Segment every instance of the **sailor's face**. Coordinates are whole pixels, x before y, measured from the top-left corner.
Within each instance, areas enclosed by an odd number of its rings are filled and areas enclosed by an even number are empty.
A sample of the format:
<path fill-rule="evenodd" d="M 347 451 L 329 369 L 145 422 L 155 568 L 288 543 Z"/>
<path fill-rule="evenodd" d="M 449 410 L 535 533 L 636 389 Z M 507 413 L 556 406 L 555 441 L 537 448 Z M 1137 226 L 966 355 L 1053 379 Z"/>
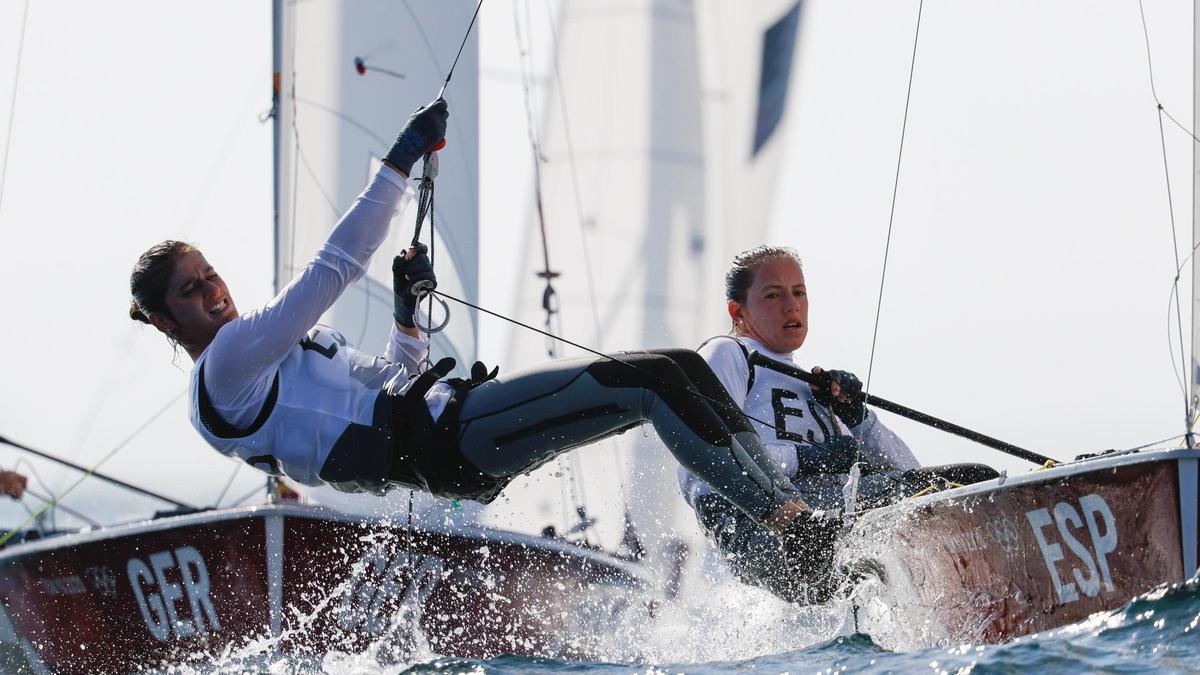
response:
<path fill-rule="evenodd" d="M 165 298 L 174 326 L 175 333 L 170 335 L 182 344 L 189 347 L 198 346 L 202 348 L 208 345 L 219 328 L 238 316 L 235 306 L 224 281 L 199 251 L 193 250 L 176 257 Z"/>
<path fill-rule="evenodd" d="M 729 312 L 734 321 L 736 332 L 755 339 L 771 350 L 778 353 L 790 353 L 799 348 L 806 339 L 808 327 L 808 304 L 804 275 L 798 262 L 790 257 L 781 257 L 771 259 L 759 265 L 754 273 L 753 282 L 747 293 L 745 303 L 729 302 Z"/>

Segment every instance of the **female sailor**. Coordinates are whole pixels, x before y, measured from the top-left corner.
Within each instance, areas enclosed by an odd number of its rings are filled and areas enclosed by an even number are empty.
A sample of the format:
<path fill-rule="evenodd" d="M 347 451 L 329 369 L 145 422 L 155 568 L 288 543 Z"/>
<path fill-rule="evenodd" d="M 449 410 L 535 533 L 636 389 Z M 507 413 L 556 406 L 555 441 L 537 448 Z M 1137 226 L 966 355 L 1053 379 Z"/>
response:
<path fill-rule="evenodd" d="M 225 283 L 196 247 L 168 240 L 144 252 L 131 274 L 131 318 L 153 325 L 192 357 L 190 419 L 197 431 L 218 451 L 243 460 L 264 471 L 308 485 L 325 484 L 347 491 L 383 492 L 396 484 L 446 497 L 491 501 L 514 478 L 566 451 L 649 421 L 681 463 L 754 521 L 776 532 L 819 526 L 787 478 L 767 457 L 758 436 L 698 354 L 683 350 L 622 354 L 606 358 L 557 362 L 529 372 L 498 378 L 477 363 L 470 379 L 445 379 L 454 362 L 447 358 L 416 376 L 428 343 L 414 325 L 415 288 L 435 280 L 428 256 L 417 247 L 394 259 L 395 321 L 384 356 L 364 354 L 317 320 L 352 282 L 364 275 L 369 259 L 386 236 L 390 219 L 412 198 L 408 170 L 444 136 L 448 111 L 444 99 L 419 109 L 408 121 L 377 173 L 339 222 L 315 256 L 279 294 L 262 306 L 240 314 Z"/>
<path fill-rule="evenodd" d="M 806 502 L 817 508 L 835 510 L 842 505 L 842 487 L 853 464 L 861 463 L 873 472 L 915 469 L 919 464 L 905 443 L 885 426 L 860 400 L 861 383 L 851 372 L 812 370 L 825 376 L 824 386 L 809 385 L 772 366 L 782 363 L 794 367 L 793 353 L 803 345 L 808 331 L 808 299 L 803 271 L 797 254 L 789 248 L 761 246 L 737 255 L 726 275 L 726 296 L 733 334 L 710 339 L 698 350 L 737 405 L 748 415 L 775 467 L 790 476 Z M 781 539 L 743 514 L 688 467 L 679 468 L 680 486 L 707 534 L 721 550 L 736 575 L 745 582 L 762 586 L 789 602 L 822 602 L 835 590 L 841 579 L 831 573 L 836 529 L 826 528 L 813 538 Z"/>

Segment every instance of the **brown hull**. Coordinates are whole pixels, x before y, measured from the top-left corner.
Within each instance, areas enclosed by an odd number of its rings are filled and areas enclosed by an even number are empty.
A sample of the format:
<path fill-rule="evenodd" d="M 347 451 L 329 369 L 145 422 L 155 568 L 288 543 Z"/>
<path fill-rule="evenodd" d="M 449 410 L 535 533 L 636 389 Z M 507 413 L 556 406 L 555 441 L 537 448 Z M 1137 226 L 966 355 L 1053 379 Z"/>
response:
<path fill-rule="evenodd" d="M 440 654 L 477 658 L 505 653 L 586 657 L 591 622 L 602 622 L 643 593 L 641 569 L 626 561 L 560 542 L 483 529 L 449 532 L 413 531 L 382 523 L 365 524 L 315 509 L 282 506 L 204 513 L 15 546 L 0 555 L 0 593 L 5 607 L 0 619 L 0 672 L 128 672 L 141 666 L 208 658 L 230 647 L 243 649 L 249 640 L 276 637 L 261 643 L 291 654 L 323 655 L 331 650 L 359 652 L 374 644 L 382 656 L 424 646 Z"/>
<path fill-rule="evenodd" d="M 1135 596 L 1163 583 L 1180 581 L 1195 574 L 1197 542 L 1197 451 L 1180 450 L 1091 460 L 1022 476 L 943 492 L 870 513 L 853 528 L 847 554 L 876 558 L 883 564 L 885 580 L 864 584 L 864 618 L 899 648 L 934 643 L 997 642 L 1079 621 L 1096 612 L 1119 608 Z"/>

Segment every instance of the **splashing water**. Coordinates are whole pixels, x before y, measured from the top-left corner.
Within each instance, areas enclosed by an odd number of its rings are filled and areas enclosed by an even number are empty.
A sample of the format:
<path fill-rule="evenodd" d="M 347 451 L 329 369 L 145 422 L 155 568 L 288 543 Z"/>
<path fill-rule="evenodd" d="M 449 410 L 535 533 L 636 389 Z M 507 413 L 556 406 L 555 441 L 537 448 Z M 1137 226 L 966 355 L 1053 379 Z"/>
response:
<path fill-rule="evenodd" d="M 195 675 L 223 673 L 327 673 L 331 675 L 414 673 L 722 673 L 741 670 L 761 672 L 858 672 L 933 671 L 938 673 L 1128 671 L 1196 672 L 1200 665 L 1200 580 L 1158 587 L 1117 610 L 1098 613 L 1076 624 L 1019 639 L 1004 645 L 949 644 L 931 628 L 936 622 L 923 622 L 910 616 L 888 620 L 887 599 L 872 592 L 871 583 L 862 584 L 847 599 L 820 607 L 797 607 L 786 604 L 764 591 L 738 583 L 714 554 L 703 562 L 702 574 L 675 603 L 650 605 L 614 596 L 589 598 L 585 617 L 571 624 L 573 634 L 560 636 L 559 652 L 579 659 L 504 656 L 483 660 L 449 658 L 433 652 L 421 632 L 419 606 L 405 606 L 386 617 L 387 629 L 364 650 L 332 649 L 324 653 L 280 654 L 283 645 L 303 645 L 308 628 L 321 611 L 336 604 L 344 588 L 335 589 L 302 612 L 294 610 L 279 638 L 253 637 L 219 655 L 170 664 L 149 672 Z M 874 612 L 875 620 L 866 628 L 861 616 Z M 842 551 L 843 558 L 863 551 Z"/>
<path fill-rule="evenodd" d="M 727 587 L 705 595 L 706 599 L 636 630 L 627 625 L 626 637 L 637 632 L 648 658 L 634 661 L 612 660 L 575 662 L 555 659 L 503 656 L 486 660 L 453 659 L 429 654 L 382 667 L 370 654 L 330 654 L 321 659 L 260 658 L 170 669 L 163 672 L 195 674 L 256 672 L 353 674 L 364 673 L 580 673 L 711 674 L 753 670 L 757 672 L 855 672 L 878 673 L 904 671 L 946 673 L 1034 672 L 1195 672 L 1200 664 L 1200 580 L 1161 587 L 1141 596 L 1119 610 L 1099 613 L 1077 624 L 996 646 L 968 644 L 897 652 L 887 650 L 863 633 L 817 638 L 838 623 L 828 614 L 798 612 L 746 588 Z M 738 610 L 722 614 L 718 609 L 729 602 Z M 686 626 L 686 621 L 713 621 Z M 768 655 L 751 655 L 757 649 Z"/>

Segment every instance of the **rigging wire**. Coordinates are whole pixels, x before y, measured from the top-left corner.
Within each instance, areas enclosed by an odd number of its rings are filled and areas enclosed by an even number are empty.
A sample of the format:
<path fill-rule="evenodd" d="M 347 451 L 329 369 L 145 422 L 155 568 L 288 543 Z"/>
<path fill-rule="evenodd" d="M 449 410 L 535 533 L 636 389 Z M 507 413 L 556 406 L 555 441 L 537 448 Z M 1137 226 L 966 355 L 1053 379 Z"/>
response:
<path fill-rule="evenodd" d="M 26 31 L 29 0 L 26 0 L 23 10 L 19 37 L 15 70 L 14 74 L 12 95 L 4 149 L 3 159 L 0 163 L 0 210 L 2 210 L 4 193 L 7 175 L 7 167 L 11 146 L 16 106 L 23 51 L 23 47 Z"/>
<path fill-rule="evenodd" d="M 61 504 L 54 504 L 54 511 L 61 511 L 75 518 L 84 522 L 93 527 L 101 527 L 102 524 L 78 511 L 67 507 Z M 51 503 L 51 498 L 27 488 L 25 493 L 47 504 Z M 26 506 L 26 511 L 32 516 L 34 511 Z M 53 524 L 51 529 L 58 529 Z M 23 501 L 21 505 L 25 506 Z"/>
<path fill-rule="evenodd" d="M 423 173 L 419 187 L 418 206 L 412 246 L 416 246 L 419 242 L 420 233 L 426 212 L 429 218 L 429 253 L 430 267 L 434 268 L 436 261 L 436 249 L 434 179 L 437 175 L 439 164 L 438 159 L 434 152 L 445 144 L 444 138 L 439 146 L 425 155 L 423 165 Z M 479 0 L 451 66 L 435 100 L 441 100 L 450 81 L 474 26 L 483 2 Z M 445 319 L 440 325 L 433 326 L 433 310 L 435 298 L 431 293 L 425 293 L 428 299 L 427 314 L 430 324 L 420 328 L 427 334 L 437 333 L 445 328 L 450 319 L 448 308 L 443 305 L 447 311 Z M 425 362 L 432 364 L 430 356 L 432 347 L 432 340 L 426 346 Z M 432 55 L 432 47 L 417 21 L 416 26 L 425 39 Z"/>
<path fill-rule="evenodd" d="M 735 405 L 730 406 L 728 403 L 706 395 L 698 391 L 668 380 L 652 372 L 566 338 L 542 330 L 533 326 L 436 289 L 429 292 L 458 303 L 475 310 L 500 319 L 602 358 L 612 361 L 639 373 L 646 378 L 655 380 L 668 387 L 682 389 L 723 409 L 778 431 L 783 431 L 774 424 L 758 418 L 742 410 Z"/>
<path fill-rule="evenodd" d="M 479 0 L 474 13 L 469 24 L 454 60 L 443 84 L 439 91 L 438 98 L 442 97 L 452 77 L 455 68 L 464 49 L 473 27 L 477 18 L 483 2 L 483 0 Z"/>
<path fill-rule="evenodd" d="M 1164 115 L 1182 131 L 1198 143 L 1200 143 L 1200 139 L 1188 128 L 1177 120 L 1164 106 L 1158 96 L 1156 91 L 1151 58 L 1150 40 L 1148 34 L 1148 28 L 1142 3 L 1142 0 L 1139 0 L 1139 8 L 1141 16 L 1144 38 L 1146 49 L 1150 83 L 1152 94 L 1161 113 Z"/>
<path fill-rule="evenodd" d="M 1123 452 L 1132 452 L 1163 444 L 1174 440 L 1186 438 L 1186 434 L 1175 434 L 1175 435 L 1153 442 L 1144 444 L 1123 450 Z"/>
<path fill-rule="evenodd" d="M 268 496 L 271 494 L 271 489 L 268 484 L 264 483 L 263 485 L 257 485 L 250 491 L 230 503 L 230 507 L 238 506 L 259 492 L 265 490 L 266 488 Z"/>
<path fill-rule="evenodd" d="M 1178 287 L 1181 272 L 1185 262 L 1180 261 L 1177 230 L 1175 218 L 1163 119 L 1165 115 L 1182 128 L 1165 110 L 1156 90 L 1150 41 L 1144 9 L 1143 1 L 1139 0 L 1139 9 L 1146 49 L 1147 67 L 1151 92 L 1156 104 L 1158 115 L 1158 122 L 1171 235 L 1176 271 L 1172 287 L 1172 292 L 1177 320 L 1176 324 L 1180 349 L 1180 371 L 1185 379 L 1189 379 L 1185 345 L 1183 336 L 1182 317 Z M 1184 393 L 1185 423 L 1190 438 L 1193 406 L 1185 387 Z M 1170 346 L 1170 304 L 1168 310 L 1168 342 Z M 1170 352 L 1173 360 L 1173 348 Z"/>
<path fill-rule="evenodd" d="M 106 462 L 152 424 L 177 402 L 182 399 L 187 392 L 186 389 L 172 398 L 141 425 L 102 457 L 82 474 L 79 478 L 60 494 L 51 496 L 50 500 L 32 516 L 0 537 L 0 546 L 2 546 L 37 518 L 57 504 L 83 482 L 90 477 Z"/>
<path fill-rule="evenodd" d="M 552 285 L 552 280 L 562 275 L 551 269 L 549 254 L 548 234 L 544 214 L 541 169 L 543 161 L 542 151 L 534 119 L 532 95 L 530 83 L 530 48 L 521 31 L 519 5 L 513 2 L 513 18 L 518 52 L 520 57 L 524 107 L 526 115 L 527 133 L 533 158 L 533 175 L 535 211 L 540 230 L 543 269 L 535 275 L 546 281 L 542 297 L 542 306 L 545 313 L 545 326 L 547 331 L 552 331 L 555 316 L 558 312 L 557 294 Z M 557 343 L 547 339 L 547 350 L 550 358 L 557 358 Z M 527 23 L 529 9 L 526 1 Z"/>
<path fill-rule="evenodd" d="M 603 348 L 604 342 L 603 324 L 600 315 L 589 245 L 577 164 L 570 125 L 564 84 L 559 65 L 559 42 L 555 17 L 548 0 L 544 1 L 551 38 L 551 63 L 553 67 L 560 114 L 571 182 L 573 199 L 580 236 L 584 272 L 594 330 L 593 344 Z M 617 478 L 618 498 L 628 519 L 628 504 L 625 485 L 625 469 L 620 445 L 606 439 L 603 444 L 609 444 Z M 578 462 L 578 458 L 573 457 L 573 461 Z"/>
<path fill-rule="evenodd" d="M 552 39 L 551 50 L 553 56 L 551 60 L 555 76 L 556 90 L 559 101 L 559 107 L 568 159 L 574 202 L 580 233 L 585 274 L 593 318 L 595 335 L 594 344 L 603 347 L 603 326 L 599 313 L 599 303 L 596 296 L 594 278 L 589 247 L 587 243 L 586 225 L 582 207 L 582 198 L 566 102 L 565 90 L 559 66 L 559 54 L 557 29 L 549 4 L 549 0 L 546 0 L 547 17 Z"/>
<path fill-rule="evenodd" d="M 219 508 L 221 502 L 232 485 L 240 470 L 244 463 L 239 460 L 235 460 L 235 469 L 230 475 L 219 495 L 217 497 L 212 508 Z"/>
<path fill-rule="evenodd" d="M 911 98 L 911 93 L 914 76 L 920 26 L 923 10 L 923 0 L 920 0 L 914 36 L 912 54 L 900 140 L 887 233 L 873 333 L 867 377 L 863 389 L 864 393 L 869 391 L 873 369 L 886 275 L 887 265 L 893 228 L 895 211 L 906 130 Z"/>
<path fill-rule="evenodd" d="M 529 330 L 563 342 L 574 347 L 618 364 L 639 374 L 644 378 L 656 381 L 667 387 L 707 401 L 728 414 L 742 417 L 777 431 L 783 431 L 778 426 L 757 418 L 743 410 L 730 399 L 720 400 L 704 394 L 693 387 L 669 380 L 653 372 L 559 336 L 551 334 L 512 318 L 487 309 L 467 301 L 435 290 L 431 292 L 486 314 L 509 322 Z M 877 397 L 864 394 L 864 403 L 873 405 L 908 416 L 912 419 L 945 431 L 971 439 L 998 450 L 1038 463 L 1044 461 L 1058 464 L 1056 460 L 1036 454 L 933 417 Z M 799 368 L 783 367 L 781 372 L 809 382 L 812 376 Z M 788 370 L 796 371 L 793 376 Z M 808 442 L 801 439 L 800 443 Z"/>
<path fill-rule="evenodd" d="M 40 486 L 48 495 L 53 493 L 48 484 L 41 476 L 32 462 L 24 457 L 19 457 L 13 468 L 14 472 L 20 473 L 22 466 L 24 466 L 34 480 L 36 485 Z M 33 515 L 35 513 L 21 500 L 21 504 L 29 515 Z M 49 500 L 42 498 L 31 491 L 27 484 L 26 492 L 32 494 L 45 502 Z M 44 529 L 40 520 L 35 525 L 44 535 Z M 52 530 L 56 527 L 52 524 Z M 64 512 L 69 512 L 64 508 Z"/>
<path fill-rule="evenodd" d="M 525 1 L 526 31 L 522 31 L 519 4 L 512 3 L 514 28 L 520 63 L 520 69 L 527 126 L 527 133 L 533 160 L 535 211 L 540 230 L 543 270 L 534 274 L 545 281 L 541 302 L 545 315 L 544 325 L 547 332 L 561 332 L 561 319 L 557 294 L 552 281 L 562 275 L 552 269 L 549 255 L 548 232 L 545 221 L 541 170 L 544 159 L 533 110 L 532 77 L 532 33 L 529 1 Z M 572 519 L 566 510 L 568 502 L 574 506 L 577 513 L 586 511 L 587 500 L 581 483 L 576 477 L 582 473 L 581 461 L 574 455 L 567 458 L 558 457 L 559 468 L 564 468 L 567 479 L 563 484 L 563 523 Z M 546 347 L 549 358 L 558 359 L 557 341 L 546 337 Z M 586 520 L 586 516 L 581 516 L 581 521 Z"/>
<path fill-rule="evenodd" d="M 1175 353 L 1171 333 L 1171 313 L 1172 306 L 1178 307 L 1179 278 L 1183 267 L 1192 259 L 1200 245 L 1198 241 L 1177 268 L 1168 298 L 1167 317 L 1167 336 L 1171 369 L 1174 374 L 1183 396 L 1186 400 L 1189 396 L 1184 379 L 1187 375 L 1186 370 L 1182 375 L 1174 366 Z M 1181 353 L 1181 360 L 1185 356 Z"/>

